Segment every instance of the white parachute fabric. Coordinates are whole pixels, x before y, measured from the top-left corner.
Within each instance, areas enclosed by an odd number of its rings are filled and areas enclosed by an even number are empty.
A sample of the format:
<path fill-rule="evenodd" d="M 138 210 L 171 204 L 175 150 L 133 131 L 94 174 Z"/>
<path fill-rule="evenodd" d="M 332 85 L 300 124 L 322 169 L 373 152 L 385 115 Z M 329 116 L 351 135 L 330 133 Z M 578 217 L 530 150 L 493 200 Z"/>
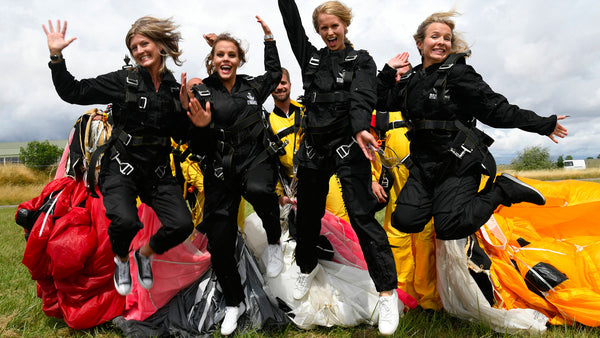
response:
<path fill-rule="evenodd" d="M 303 329 L 310 329 L 316 326 L 330 327 L 335 326 L 354 326 L 363 324 L 376 325 L 378 318 L 377 306 L 379 297 L 368 271 L 351 266 L 338 263 L 333 261 L 319 260 L 320 269 L 313 280 L 307 295 L 300 300 L 294 299 L 293 294 L 294 285 L 300 271 L 294 260 L 295 240 L 289 238 L 288 232 L 284 231 L 281 241 L 284 257 L 284 267 L 282 272 L 275 278 L 264 277 L 267 285 L 265 291 L 269 292 L 289 309 L 288 316 L 297 326 Z M 262 226 L 259 218 L 249 216 L 244 225 L 244 234 L 249 248 L 263 247 L 262 241 L 267 241 L 259 235 L 262 231 Z M 344 240 L 344 232 L 328 234 Z M 259 243 L 249 243 L 253 240 L 259 239 Z M 262 255 L 255 253 L 256 257 L 267 258 Z M 262 267 L 265 263 L 258 263 Z"/>
<path fill-rule="evenodd" d="M 491 306 L 468 271 L 465 249 L 467 238 L 457 240 L 436 240 L 436 247 L 437 287 L 445 311 L 461 319 L 483 323 L 498 332 L 511 334 L 527 332 L 537 334 L 545 331 L 548 318 L 538 311 L 531 309 L 514 309 L 508 310 L 495 308 Z"/>

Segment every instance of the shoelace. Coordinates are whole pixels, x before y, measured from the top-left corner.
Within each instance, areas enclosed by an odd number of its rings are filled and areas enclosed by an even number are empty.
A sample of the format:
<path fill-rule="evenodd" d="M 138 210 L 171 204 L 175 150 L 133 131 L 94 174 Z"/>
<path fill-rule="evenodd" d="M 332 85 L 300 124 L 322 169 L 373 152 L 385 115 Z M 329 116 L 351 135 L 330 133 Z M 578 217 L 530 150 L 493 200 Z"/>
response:
<path fill-rule="evenodd" d="M 123 283 L 129 279 L 129 271 L 126 267 L 125 264 L 127 263 L 123 262 L 117 263 L 119 266 L 118 271 L 119 283 Z"/>

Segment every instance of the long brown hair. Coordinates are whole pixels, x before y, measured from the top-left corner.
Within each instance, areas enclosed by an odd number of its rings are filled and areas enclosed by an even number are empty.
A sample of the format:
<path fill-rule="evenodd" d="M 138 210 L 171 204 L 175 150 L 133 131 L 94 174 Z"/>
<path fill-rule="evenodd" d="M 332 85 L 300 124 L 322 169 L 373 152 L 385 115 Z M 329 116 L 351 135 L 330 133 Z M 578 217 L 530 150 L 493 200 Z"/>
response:
<path fill-rule="evenodd" d="M 179 58 L 183 52 L 179 48 L 179 41 L 182 40 L 181 35 L 177 30 L 178 26 L 170 19 L 158 19 L 147 15 L 136 20 L 126 35 L 125 40 L 127 48 L 131 54 L 130 44 L 131 40 L 135 34 L 140 34 L 150 39 L 160 46 L 162 59 L 159 71 L 162 73 L 166 68 L 165 63 L 168 56 L 172 58 L 174 62 L 177 66 L 181 66 L 183 62 Z"/>
<path fill-rule="evenodd" d="M 235 38 L 228 33 L 220 33 L 216 38 L 213 43 L 210 53 L 206 56 L 205 60 L 205 64 L 208 74 L 212 75 L 215 71 L 213 64 L 213 60 L 215 52 L 215 47 L 219 41 L 227 41 L 231 42 L 236 46 L 238 54 L 240 61 L 240 67 L 246 62 L 246 52 L 241 45 L 241 41 Z"/>

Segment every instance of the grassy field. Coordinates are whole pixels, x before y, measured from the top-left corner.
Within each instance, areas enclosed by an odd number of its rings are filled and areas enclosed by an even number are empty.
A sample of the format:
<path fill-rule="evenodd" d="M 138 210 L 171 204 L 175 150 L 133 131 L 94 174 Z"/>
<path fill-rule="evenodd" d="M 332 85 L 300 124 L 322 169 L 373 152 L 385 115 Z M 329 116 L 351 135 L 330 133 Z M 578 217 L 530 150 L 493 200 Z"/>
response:
<path fill-rule="evenodd" d="M 0 337 L 123 337 L 121 331 L 109 323 L 87 330 L 70 330 L 62 320 L 45 316 L 41 308 L 41 301 L 36 294 L 36 285 L 26 268 L 21 262 L 25 246 L 22 228 L 14 223 L 15 207 L 0 208 Z M 408 312 L 401 320 L 395 337 L 502 337 L 511 335 L 496 333 L 483 325 L 457 319 L 443 312 L 432 312 L 415 309 Z M 242 337 L 378 337 L 378 328 L 364 325 L 350 328 L 335 327 L 331 328 L 318 328 L 305 331 L 291 325 L 275 330 L 265 329 L 255 332 L 246 333 Z M 5 187 L 9 182 L 18 188 L 11 190 L 0 190 L 0 205 L 16 204 L 38 195 L 47 179 L 47 174 L 29 176 L 24 172 L 8 175 L 0 169 L 0 186 Z M 580 326 L 551 326 L 542 337 L 600 337 L 600 328 L 592 328 Z M 516 175 L 531 177 L 521 173 Z"/>

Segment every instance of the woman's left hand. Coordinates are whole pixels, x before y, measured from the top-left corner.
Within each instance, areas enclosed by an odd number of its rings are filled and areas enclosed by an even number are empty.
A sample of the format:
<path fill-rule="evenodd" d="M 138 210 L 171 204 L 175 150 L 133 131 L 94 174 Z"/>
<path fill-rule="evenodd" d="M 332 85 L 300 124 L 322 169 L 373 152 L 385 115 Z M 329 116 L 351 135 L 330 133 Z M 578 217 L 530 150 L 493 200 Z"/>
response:
<path fill-rule="evenodd" d="M 376 181 L 372 181 L 372 190 L 378 201 L 378 203 L 385 203 L 387 200 L 387 195 L 384 188 Z"/>
<path fill-rule="evenodd" d="M 363 130 L 355 134 L 355 138 L 358 144 L 362 150 L 366 158 L 371 161 L 375 159 L 374 151 L 368 148 L 369 143 L 374 149 L 380 149 L 374 136 L 367 131 Z"/>
<path fill-rule="evenodd" d="M 554 138 L 557 137 L 563 138 L 568 135 L 566 127 L 562 126 L 558 121 L 564 119 L 568 116 L 564 115 L 561 115 L 557 117 L 557 121 L 554 131 L 549 135 L 548 136 L 554 143 L 558 143 L 558 140 Z"/>
<path fill-rule="evenodd" d="M 256 15 L 257 23 L 258 21 L 261 25 L 265 36 L 270 35 L 272 35 L 272 33 L 269 27 L 266 23 L 260 16 Z"/>

